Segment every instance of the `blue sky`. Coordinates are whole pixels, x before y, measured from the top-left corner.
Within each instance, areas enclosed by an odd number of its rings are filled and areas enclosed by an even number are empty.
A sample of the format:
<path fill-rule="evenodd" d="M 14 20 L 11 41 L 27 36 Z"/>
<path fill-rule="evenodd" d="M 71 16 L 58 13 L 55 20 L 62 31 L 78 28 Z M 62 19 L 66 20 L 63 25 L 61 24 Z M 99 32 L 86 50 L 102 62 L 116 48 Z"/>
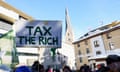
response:
<path fill-rule="evenodd" d="M 102 26 L 100 25 L 105 25 L 110 23 L 116 20 L 120 20 L 120 0 L 5 0 L 7 3 L 22 11 L 36 19 L 41 20 L 61 20 L 63 24 L 63 34 L 66 34 L 64 33 L 65 29 L 65 8 L 68 8 L 69 14 L 71 21 L 71 25 L 73 29 L 75 37 L 75 39 L 76 39 L 88 32 L 88 31 L 96 28 Z"/>

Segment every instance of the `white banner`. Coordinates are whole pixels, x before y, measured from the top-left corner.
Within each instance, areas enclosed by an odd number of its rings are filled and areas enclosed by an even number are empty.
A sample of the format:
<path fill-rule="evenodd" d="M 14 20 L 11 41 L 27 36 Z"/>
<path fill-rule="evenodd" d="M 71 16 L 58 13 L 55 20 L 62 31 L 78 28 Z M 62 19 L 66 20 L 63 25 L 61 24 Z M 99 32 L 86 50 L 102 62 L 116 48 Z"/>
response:
<path fill-rule="evenodd" d="M 37 47 L 35 46 L 42 48 L 59 48 L 61 47 L 62 33 L 62 22 L 60 21 L 47 21 L 33 20 L 34 21 L 30 21 L 20 22 L 18 21 L 15 26 L 16 34 L 16 46 L 20 47 L 23 46 L 30 46 L 28 47 L 32 46 Z"/>

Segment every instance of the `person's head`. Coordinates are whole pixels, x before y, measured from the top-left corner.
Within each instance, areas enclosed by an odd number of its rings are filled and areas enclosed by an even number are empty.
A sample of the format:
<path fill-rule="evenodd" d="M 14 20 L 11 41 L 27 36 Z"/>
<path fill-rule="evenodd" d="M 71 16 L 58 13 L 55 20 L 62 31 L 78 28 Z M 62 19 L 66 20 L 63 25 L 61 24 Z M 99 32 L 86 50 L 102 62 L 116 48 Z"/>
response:
<path fill-rule="evenodd" d="M 109 55 L 106 59 L 107 66 L 109 67 L 109 71 L 112 72 L 120 72 L 120 56 L 116 55 Z"/>
<path fill-rule="evenodd" d="M 15 72 L 31 72 L 31 70 L 26 66 L 19 66 L 21 67 L 17 67 L 15 70 Z"/>
<path fill-rule="evenodd" d="M 35 62 L 32 64 L 37 65 L 39 64 L 39 61 L 33 61 Z"/>
<path fill-rule="evenodd" d="M 64 72 L 71 72 L 71 70 L 69 66 L 64 66 L 63 71 Z"/>
<path fill-rule="evenodd" d="M 87 66 L 87 64 L 84 64 L 84 66 Z"/>
<path fill-rule="evenodd" d="M 99 69 L 101 68 L 101 64 L 97 64 L 96 66 L 98 70 Z"/>
<path fill-rule="evenodd" d="M 40 72 L 44 72 L 44 66 L 40 64 L 39 67 Z"/>

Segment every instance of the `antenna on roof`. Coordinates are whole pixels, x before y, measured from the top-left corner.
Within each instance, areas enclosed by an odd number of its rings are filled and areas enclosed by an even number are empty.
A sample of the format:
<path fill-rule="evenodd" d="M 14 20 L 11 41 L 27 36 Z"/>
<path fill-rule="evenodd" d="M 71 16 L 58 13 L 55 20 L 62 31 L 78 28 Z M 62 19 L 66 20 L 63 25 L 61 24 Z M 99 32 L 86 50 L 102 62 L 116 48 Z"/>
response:
<path fill-rule="evenodd" d="M 99 21 L 101 27 L 103 25 L 103 21 Z"/>

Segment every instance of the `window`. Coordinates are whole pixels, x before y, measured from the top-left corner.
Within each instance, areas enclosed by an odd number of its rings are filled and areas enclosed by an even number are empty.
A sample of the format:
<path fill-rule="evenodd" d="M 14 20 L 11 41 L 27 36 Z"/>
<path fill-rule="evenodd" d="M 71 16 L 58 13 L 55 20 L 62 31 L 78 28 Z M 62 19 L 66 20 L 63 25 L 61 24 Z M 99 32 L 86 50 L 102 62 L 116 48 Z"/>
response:
<path fill-rule="evenodd" d="M 88 45 L 88 41 L 86 39 L 85 41 L 85 45 Z"/>
<path fill-rule="evenodd" d="M 77 46 L 79 49 L 80 45 L 80 44 L 78 44 Z"/>
<path fill-rule="evenodd" d="M 77 66 L 77 63 L 75 61 L 75 66 Z"/>
<path fill-rule="evenodd" d="M 68 35 L 69 37 L 69 32 Z"/>
<path fill-rule="evenodd" d="M 94 47 L 99 47 L 99 41 L 97 40 L 95 41 L 94 42 Z"/>
<path fill-rule="evenodd" d="M 87 56 L 89 58 L 92 56 Z"/>
<path fill-rule="evenodd" d="M 79 49 L 78 54 L 79 55 L 81 55 L 81 51 Z"/>
<path fill-rule="evenodd" d="M 97 51 L 96 54 L 96 55 L 100 55 L 101 53 L 101 51 Z"/>
<path fill-rule="evenodd" d="M 109 45 L 110 50 L 114 49 L 114 43 L 112 42 L 110 42 Z"/>
<path fill-rule="evenodd" d="M 105 26 L 98 29 L 103 30 L 110 28 L 108 26 Z"/>
<path fill-rule="evenodd" d="M 107 39 L 113 38 L 112 37 L 110 33 L 106 33 L 106 35 Z"/>
<path fill-rule="evenodd" d="M 89 48 L 86 48 L 86 53 L 89 54 L 90 52 Z"/>
<path fill-rule="evenodd" d="M 84 62 L 82 61 L 82 57 L 79 58 L 80 63 Z"/>
<path fill-rule="evenodd" d="M 68 41 L 71 41 L 70 37 L 69 39 L 68 37 Z"/>

